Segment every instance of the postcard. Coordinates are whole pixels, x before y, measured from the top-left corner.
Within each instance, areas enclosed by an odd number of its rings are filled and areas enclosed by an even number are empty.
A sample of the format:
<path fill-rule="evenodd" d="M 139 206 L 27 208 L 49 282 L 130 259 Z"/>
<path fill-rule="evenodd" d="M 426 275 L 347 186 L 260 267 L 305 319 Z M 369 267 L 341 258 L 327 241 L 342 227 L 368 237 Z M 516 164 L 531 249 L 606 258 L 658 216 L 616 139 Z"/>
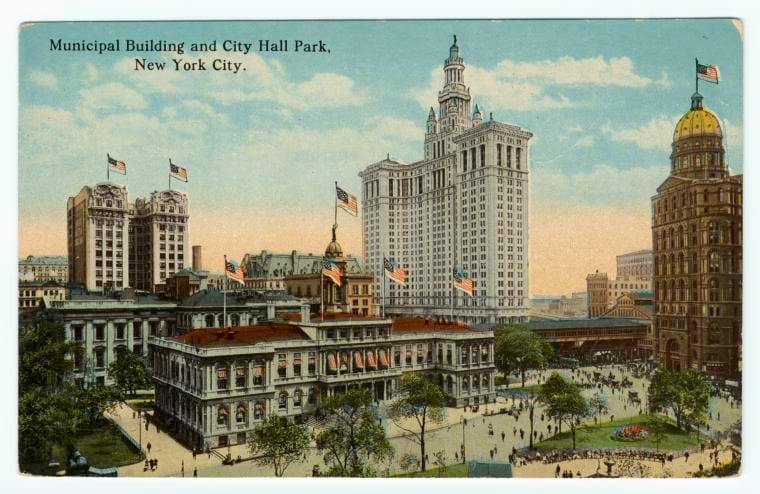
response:
<path fill-rule="evenodd" d="M 742 448 L 743 24 L 734 18 L 694 19 L 532 20 L 32 22 L 20 25 L 18 320 L 19 324 L 18 471 L 23 475 L 109 477 L 464 477 L 529 478 L 725 477 L 739 475 Z"/>

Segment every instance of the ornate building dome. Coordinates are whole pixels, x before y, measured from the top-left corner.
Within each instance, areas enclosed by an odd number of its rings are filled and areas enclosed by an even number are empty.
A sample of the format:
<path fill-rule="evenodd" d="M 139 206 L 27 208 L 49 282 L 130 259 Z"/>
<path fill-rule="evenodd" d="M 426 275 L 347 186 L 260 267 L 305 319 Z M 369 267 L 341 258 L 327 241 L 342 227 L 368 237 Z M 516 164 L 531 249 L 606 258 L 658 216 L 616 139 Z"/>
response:
<path fill-rule="evenodd" d="M 674 142 L 682 138 L 710 135 L 722 137 L 722 131 L 718 117 L 709 109 L 703 106 L 702 102 L 703 98 L 699 93 L 693 93 L 691 109 L 683 115 L 678 122 L 675 128 L 673 138 Z"/>
<path fill-rule="evenodd" d="M 680 119 L 676 125 L 673 136 L 671 159 L 671 175 L 683 177 L 702 179 L 711 178 L 721 178 L 727 176 L 728 172 L 724 159 L 725 151 L 723 145 L 723 133 L 718 116 L 703 105 L 703 96 L 696 92 L 691 96 L 691 107 Z"/>
<path fill-rule="evenodd" d="M 337 225 L 334 225 L 332 229 L 332 239 L 326 248 L 325 253 L 325 257 L 332 258 L 342 258 L 343 254 L 341 245 L 337 242 L 336 237 L 336 229 Z"/>

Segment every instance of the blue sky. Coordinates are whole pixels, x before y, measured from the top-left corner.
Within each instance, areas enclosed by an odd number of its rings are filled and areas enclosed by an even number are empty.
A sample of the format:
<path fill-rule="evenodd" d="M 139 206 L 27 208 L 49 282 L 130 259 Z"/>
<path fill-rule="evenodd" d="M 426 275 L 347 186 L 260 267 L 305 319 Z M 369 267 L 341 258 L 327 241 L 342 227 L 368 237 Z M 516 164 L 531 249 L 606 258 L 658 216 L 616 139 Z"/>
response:
<path fill-rule="evenodd" d="M 421 158 L 424 123 L 442 79 L 441 66 L 455 33 L 466 65 L 465 76 L 475 103 L 497 120 L 515 123 L 532 131 L 532 244 L 535 293 L 559 293 L 582 288 L 581 270 L 609 269 L 613 249 L 646 248 L 649 199 L 668 172 L 669 146 L 675 121 L 688 107 L 694 88 L 694 58 L 720 66 L 721 85 L 699 84 L 706 104 L 720 116 L 728 132 L 728 162 L 734 174 L 742 172 L 742 58 L 740 33 L 730 20 L 649 20 L 645 21 L 514 21 L 58 23 L 26 25 L 20 33 L 20 254 L 65 253 L 65 201 L 83 186 L 104 180 L 106 152 L 127 162 L 129 174 L 113 180 L 128 184 L 132 199 L 166 187 L 168 158 L 189 168 L 190 182 L 176 187 L 189 193 L 191 204 L 191 242 L 203 244 L 209 256 L 233 255 L 264 249 L 319 251 L 328 240 L 332 211 L 332 181 L 359 194 L 359 170 L 388 154 L 410 162 Z M 259 39 L 324 40 L 332 53 L 183 54 L 185 60 L 223 58 L 244 62 L 246 72 L 150 73 L 132 71 L 135 56 L 159 61 L 168 55 L 127 53 L 105 54 L 49 52 L 49 38 L 69 40 L 158 39 L 193 42 L 229 39 L 257 43 Z M 555 224 L 605 221 L 625 217 L 607 233 L 628 241 L 613 242 L 608 249 L 572 244 L 581 253 L 553 256 L 543 245 L 556 236 Z M 361 253 L 359 221 L 345 216 L 340 230 L 345 250 Z M 573 272 L 562 282 L 549 274 L 566 268 Z"/>

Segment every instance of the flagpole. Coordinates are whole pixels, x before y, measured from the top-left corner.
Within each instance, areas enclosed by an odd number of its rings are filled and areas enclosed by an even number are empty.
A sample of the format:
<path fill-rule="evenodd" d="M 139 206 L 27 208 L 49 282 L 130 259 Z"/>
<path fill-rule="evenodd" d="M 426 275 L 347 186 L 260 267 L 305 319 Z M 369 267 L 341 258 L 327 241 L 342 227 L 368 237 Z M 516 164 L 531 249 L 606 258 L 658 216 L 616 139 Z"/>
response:
<path fill-rule="evenodd" d="M 171 177 L 172 179 L 171 168 L 172 164 L 171 162 L 171 158 L 169 158 L 170 167 L 169 180 L 168 178 L 169 186 L 169 190 L 171 190 Z M 225 261 L 225 271 L 226 269 L 226 259 Z M 226 274 L 226 271 L 225 272 Z"/>
<path fill-rule="evenodd" d="M 336 197 L 334 197 L 334 224 L 337 228 L 337 187 L 338 189 L 337 181 L 335 181 L 335 191 Z"/>
<path fill-rule="evenodd" d="M 324 270 L 325 266 L 324 261 L 325 259 L 323 255 L 322 259 L 323 261 L 322 265 L 322 269 L 320 272 L 320 291 L 321 305 L 320 312 L 322 322 L 324 319 Z"/>
<path fill-rule="evenodd" d="M 226 327 L 226 292 L 225 287 L 226 289 L 227 273 L 227 259 L 225 254 L 224 257 L 224 275 L 222 288 L 223 298 L 223 323 L 222 327 Z"/>
<path fill-rule="evenodd" d="M 110 181 L 110 154 L 107 153 L 107 181 Z"/>
<path fill-rule="evenodd" d="M 382 273 L 381 290 L 381 319 L 384 319 L 385 315 L 384 309 L 385 301 L 385 257 L 383 253 L 383 262 L 381 268 Z"/>
<path fill-rule="evenodd" d="M 695 58 L 695 83 L 696 93 L 698 93 L 699 92 L 698 87 L 698 83 L 699 79 L 698 74 L 699 76 L 698 65 L 698 60 L 699 59 Z"/>

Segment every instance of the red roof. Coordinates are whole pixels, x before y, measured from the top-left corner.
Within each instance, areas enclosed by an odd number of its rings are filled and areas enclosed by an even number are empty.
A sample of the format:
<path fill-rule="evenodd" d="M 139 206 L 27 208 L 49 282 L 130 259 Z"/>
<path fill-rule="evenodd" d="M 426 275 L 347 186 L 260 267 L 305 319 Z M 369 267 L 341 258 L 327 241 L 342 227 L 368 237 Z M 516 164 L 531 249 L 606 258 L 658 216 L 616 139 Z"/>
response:
<path fill-rule="evenodd" d="M 393 320 L 392 328 L 393 332 L 422 332 L 426 331 L 433 332 L 458 332 L 471 332 L 475 330 L 463 323 L 446 321 L 437 321 L 432 319 L 414 318 L 399 318 Z"/>
<path fill-rule="evenodd" d="M 292 340 L 307 340 L 311 339 L 298 327 L 288 324 L 266 322 L 252 326 L 217 328 L 208 328 L 198 329 L 173 338 L 176 341 L 200 347 L 218 347 L 251 345 L 266 342 Z"/>

